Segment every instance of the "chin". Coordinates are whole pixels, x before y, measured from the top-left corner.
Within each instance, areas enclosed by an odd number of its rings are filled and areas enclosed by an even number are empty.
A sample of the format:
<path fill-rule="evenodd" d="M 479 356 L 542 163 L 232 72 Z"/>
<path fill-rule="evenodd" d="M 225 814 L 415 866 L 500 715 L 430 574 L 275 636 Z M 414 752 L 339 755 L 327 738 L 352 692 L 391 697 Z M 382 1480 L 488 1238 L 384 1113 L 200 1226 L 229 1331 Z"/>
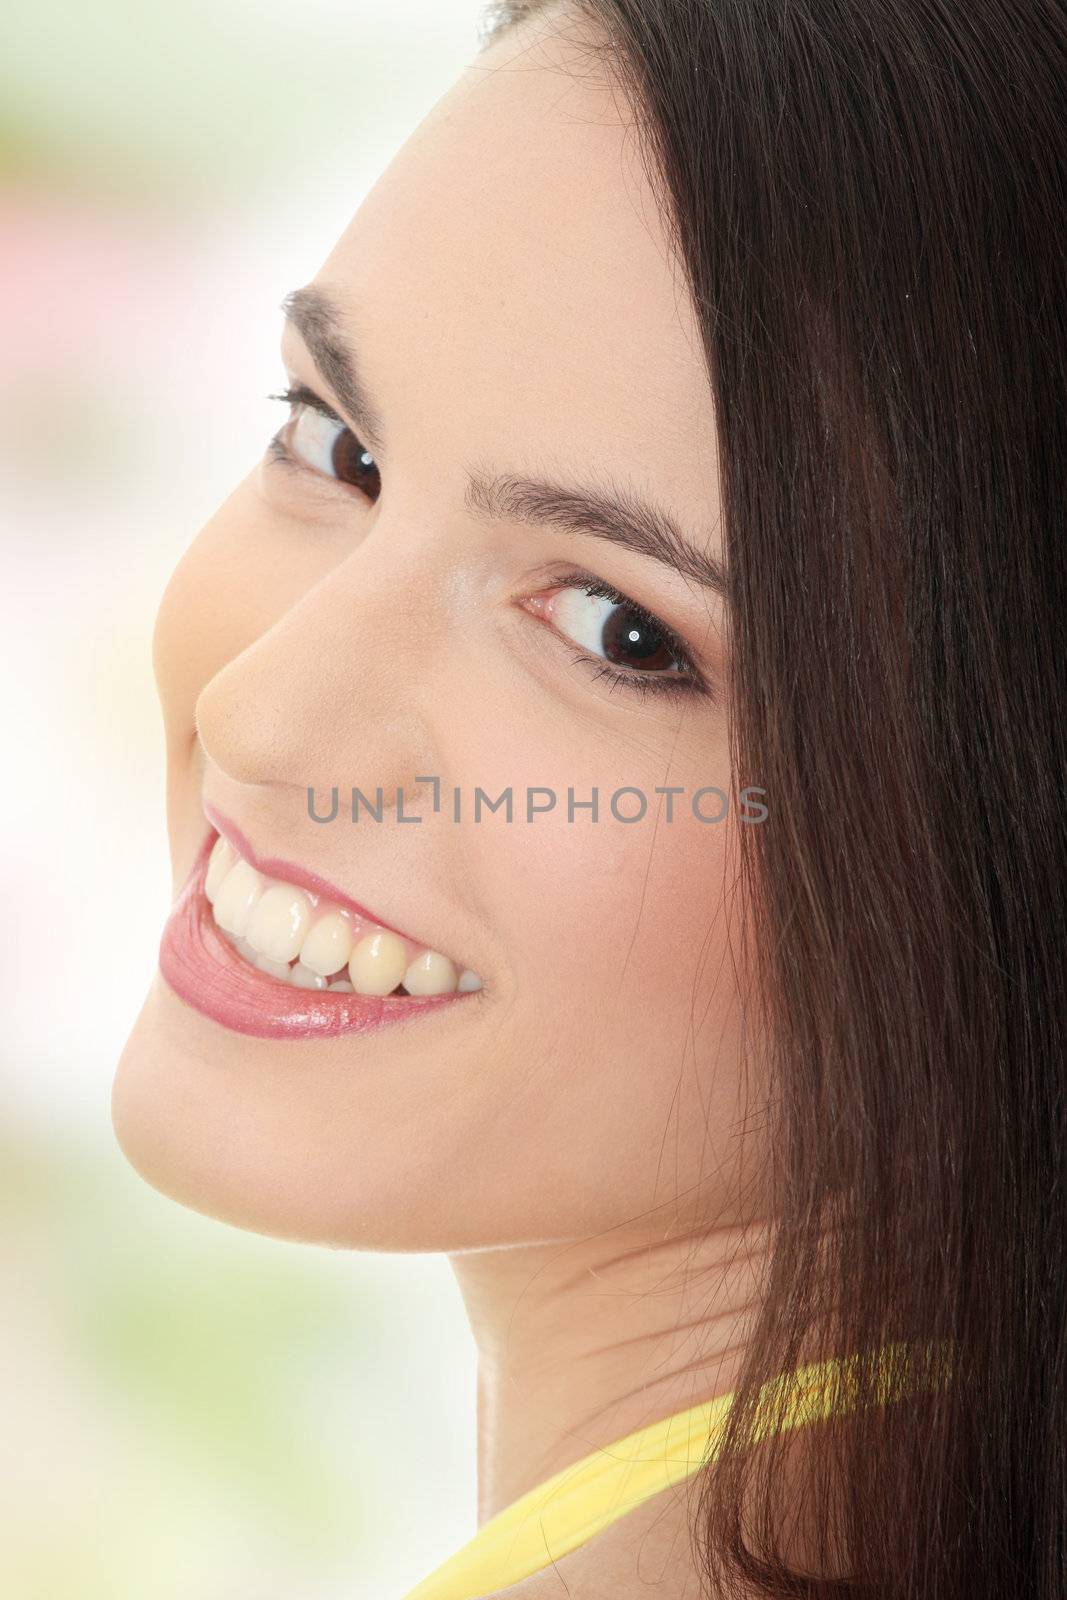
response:
<path fill-rule="evenodd" d="M 111 1120 L 118 1145 L 131 1166 L 153 1188 L 184 1206 L 242 1228 L 272 1233 L 288 1208 L 279 1206 L 276 1184 L 274 1212 L 259 1192 L 266 1185 L 248 1182 L 249 1140 L 225 1091 L 224 1074 L 205 1051 L 194 1049 L 173 1025 L 175 1000 L 157 976 L 122 1051 L 112 1085 Z"/>
<path fill-rule="evenodd" d="M 241 1038 L 205 1019 L 176 996 L 158 973 L 116 1066 L 110 1113 L 118 1145 L 131 1166 L 154 1189 L 185 1207 L 235 1227 L 283 1239 L 347 1249 L 395 1252 L 435 1252 L 469 1243 L 462 1219 L 449 1215 L 442 1198 L 451 1192 L 447 1177 L 425 1173 L 427 1151 L 412 1134 L 410 1107 L 354 1092 L 351 1059 L 343 1072 L 309 1075 L 308 1054 L 324 1047 Z"/>

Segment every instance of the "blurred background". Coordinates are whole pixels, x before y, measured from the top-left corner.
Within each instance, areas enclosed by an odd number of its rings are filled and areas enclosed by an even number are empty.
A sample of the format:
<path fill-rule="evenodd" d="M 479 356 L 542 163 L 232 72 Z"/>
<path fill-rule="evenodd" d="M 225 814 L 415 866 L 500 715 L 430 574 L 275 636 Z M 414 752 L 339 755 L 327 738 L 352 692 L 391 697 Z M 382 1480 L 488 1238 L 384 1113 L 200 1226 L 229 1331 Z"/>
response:
<path fill-rule="evenodd" d="M 5 1284 L 0 1329 L 4 1443 L 0 1506 L 0 1593 L 25 1600 L 395 1600 L 476 1530 L 474 1354 L 460 1300 L 444 1258 L 378 1257 L 272 1242 L 186 1211 L 153 1192 L 127 1167 L 110 1131 L 109 1096 L 114 1065 L 150 981 L 169 898 L 162 743 L 149 656 L 153 618 L 166 578 L 191 537 L 259 456 L 283 415 L 265 396 L 282 386 L 280 298 L 312 276 L 389 157 L 476 51 L 477 0 L 156 0 L 148 7 L 123 0 L 36 0 L 7 11 L 0 60 L 0 263 L 4 324 L 0 441 L 4 738 L 3 1106 L 0 1129 L 0 1236 Z"/>

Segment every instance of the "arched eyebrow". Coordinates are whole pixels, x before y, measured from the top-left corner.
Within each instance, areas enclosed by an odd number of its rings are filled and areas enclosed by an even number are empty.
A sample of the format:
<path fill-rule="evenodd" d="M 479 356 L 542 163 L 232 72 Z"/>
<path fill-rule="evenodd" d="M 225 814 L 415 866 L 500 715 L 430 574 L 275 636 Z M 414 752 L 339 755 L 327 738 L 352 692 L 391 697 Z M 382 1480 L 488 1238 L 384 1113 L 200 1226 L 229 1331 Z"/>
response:
<path fill-rule="evenodd" d="M 299 332 L 321 376 L 329 383 L 343 410 L 362 440 L 375 453 L 383 453 L 384 428 L 358 371 L 355 356 L 342 331 L 342 320 L 336 305 L 323 290 L 311 285 L 292 290 L 282 301 L 281 308 L 286 318 Z"/>
<path fill-rule="evenodd" d="M 686 538 L 669 512 L 638 496 L 633 490 L 608 483 L 592 485 L 568 484 L 512 473 L 492 473 L 477 468 L 469 473 L 464 502 L 469 512 L 481 518 L 552 527 L 605 540 L 657 561 L 728 601 L 728 580 L 725 565 Z M 348 420 L 373 453 L 383 454 L 384 427 L 358 371 L 355 354 L 345 339 L 338 307 L 323 290 L 311 285 L 290 292 L 280 307 L 303 339 L 320 375 L 328 382 Z"/>
<path fill-rule="evenodd" d="M 659 562 L 727 600 L 728 588 L 725 566 L 686 539 L 669 513 L 622 487 L 570 485 L 514 474 L 489 475 L 477 470 L 470 474 L 464 502 L 470 512 L 490 519 L 553 527 L 602 539 Z"/>

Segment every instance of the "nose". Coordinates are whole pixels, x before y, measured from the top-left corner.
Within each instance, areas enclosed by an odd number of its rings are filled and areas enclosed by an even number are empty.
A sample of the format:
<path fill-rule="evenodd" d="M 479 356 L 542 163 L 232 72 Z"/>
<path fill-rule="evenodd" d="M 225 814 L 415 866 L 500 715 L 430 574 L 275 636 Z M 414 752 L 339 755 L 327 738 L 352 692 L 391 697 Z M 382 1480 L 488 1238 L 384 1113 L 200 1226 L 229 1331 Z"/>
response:
<path fill-rule="evenodd" d="M 330 788 L 337 784 L 344 795 L 354 784 L 371 798 L 379 786 L 386 806 L 395 805 L 397 793 L 412 800 L 420 787 L 414 778 L 436 772 L 436 743 L 421 686 L 432 685 L 441 627 L 423 598 L 428 588 L 399 537 L 391 537 L 383 518 L 363 543 L 304 593 L 206 683 L 196 699 L 195 718 L 199 738 L 209 758 L 234 783 L 267 787 L 315 788 L 327 805 Z"/>

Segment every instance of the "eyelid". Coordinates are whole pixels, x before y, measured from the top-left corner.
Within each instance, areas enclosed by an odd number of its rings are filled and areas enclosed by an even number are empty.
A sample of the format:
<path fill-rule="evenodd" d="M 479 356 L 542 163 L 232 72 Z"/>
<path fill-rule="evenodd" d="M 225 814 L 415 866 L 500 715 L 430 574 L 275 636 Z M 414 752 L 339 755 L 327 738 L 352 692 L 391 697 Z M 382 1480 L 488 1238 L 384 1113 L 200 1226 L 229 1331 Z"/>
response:
<path fill-rule="evenodd" d="M 287 469 L 303 474 L 306 479 L 330 494 L 341 494 L 350 500 L 354 495 L 362 502 L 376 503 L 378 496 L 369 496 L 363 488 L 330 473 L 323 472 L 309 462 L 286 442 L 285 434 L 295 421 L 296 408 L 313 411 L 338 424 L 342 431 L 348 433 L 366 459 L 367 465 L 380 477 L 381 469 L 377 460 L 365 446 L 363 440 L 334 408 L 312 389 L 298 380 L 293 380 L 283 392 L 267 395 L 268 399 L 290 404 L 291 416 L 268 442 L 267 452 L 270 458 Z"/>
<path fill-rule="evenodd" d="M 693 649 L 678 632 L 654 613 L 606 581 L 586 570 L 576 568 L 552 574 L 552 586 L 561 588 L 574 587 L 628 608 L 642 621 L 659 633 L 684 670 L 684 674 L 652 674 L 634 673 L 631 675 L 649 680 L 687 675 L 694 686 L 710 693 L 710 686 L 706 675 L 698 664 Z M 625 673 L 625 667 L 616 669 Z"/>
<path fill-rule="evenodd" d="M 316 410 L 347 428 L 348 424 L 342 416 L 316 393 L 299 380 L 280 393 L 268 395 L 267 398 L 295 405 L 306 405 Z"/>
<path fill-rule="evenodd" d="M 641 695 L 657 695 L 665 699 L 702 696 L 710 696 L 711 692 L 700 679 L 684 673 L 644 674 L 618 667 L 602 658 L 592 656 L 573 646 L 570 653 L 574 662 L 583 666 L 596 679 L 607 678 L 612 688 L 621 684 Z"/>

